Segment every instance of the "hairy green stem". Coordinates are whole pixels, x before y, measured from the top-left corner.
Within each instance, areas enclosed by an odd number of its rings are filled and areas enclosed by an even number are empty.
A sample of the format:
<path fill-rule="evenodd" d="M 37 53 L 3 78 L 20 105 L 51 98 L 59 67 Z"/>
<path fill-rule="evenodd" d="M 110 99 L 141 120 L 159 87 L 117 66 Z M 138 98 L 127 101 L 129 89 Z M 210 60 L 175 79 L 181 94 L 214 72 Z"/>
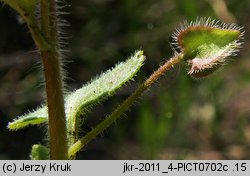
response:
<path fill-rule="evenodd" d="M 50 153 L 50 159 L 56 160 L 61 159 L 68 159 L 67 154 L 68 149 L 67 144 L 67 139 L 66 120 L 64 103 L 63 90 L 63 83 L 61 71 L 61 65 L 58 40 L 56 5 L 55 0 L 41 0 L 41 30 L 43 35 L 51 46 L 48 50 L 41 50 L 41 54 L 43 62 L 46 86 L 48 112 L 49 122 L 48 120 L 49 131 Z"/>
<path fill-rule="evenodd" d="M 12 0 L 0 0 L 9 5 L 19 13 L 23 18 L 27 24 L 34 41 L 41 53 L 44 71 L 46 86 L 47 101 L 49 122 L 50 159 L 68 159 L 67 156 L 68 149 L 67 144 L 67 134 L 63 92 L 63 83 L 61 71 L 60 50 L 58 35 L 57 17 L 56 4 L 56 0 L 40 0 L 40 15 L 41 19 L 39 25 L 35 16 L 36 1 L 32 1 L 24 0 L 26 1 Z"/>
<path fill-rule="evenodd" d="M 46 40 L 45 39 L 43 35 L 42 37 L 41 31 L 35 22 L 31 21 L 28 21 L 27 24 L 28 27 L 34 41 L 37 47 L 41 50 L 49 50 L 50 46 Z"/>
<path fill-rule="evenodd" d="M 141 96 L 143 92 L 149 88 L 155 82 L 168 70 L 175 66 L 174 65 L 179 63 L 183 58 L 183 54 L 179 54 L 177 55 L 176 55 L 172 58 L 168 60 L 165 64 L 159 67 L 142 85 L 137 88 L 134 93 L 129 96 L 116 110 L 103 121 L 99 124 L 92 130 L 70 147 L 68 153 L 69 157 L 73 157 L 79 151 L 89 142 L 106 129 L 114 122 L 125 112 L 130 108 L 137 99 Z"/>

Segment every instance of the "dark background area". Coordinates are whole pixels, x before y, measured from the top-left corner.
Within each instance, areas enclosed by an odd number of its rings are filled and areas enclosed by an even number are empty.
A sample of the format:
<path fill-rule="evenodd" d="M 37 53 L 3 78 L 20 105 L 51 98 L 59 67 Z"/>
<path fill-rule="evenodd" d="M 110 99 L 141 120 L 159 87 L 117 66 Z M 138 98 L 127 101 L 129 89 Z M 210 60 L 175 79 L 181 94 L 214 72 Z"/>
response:
<path fill-rule="evenodd" d="M 169 42 L 171 35 L 180 22 L 186 19 L 193 20 L 197 17 L 212 17 L 227 22 L 234 22 L 245 27 L 245 44 L 238 56 L 234 57 L 223 70 L 205 79 L 199 80 L 194 80 L 187 75 L 186 68 L 182 66 L 174 68 L 156 85 L 151 88 L 136 105 L 102 135 L 92 142 L 78 155 L 78 159 L 250 159 L 250 68 L 249 51 L 250 0 L 244 0 L 105 0 L 72 0 L 65 10 L 70 13 L 64 17 L 71 26 L 63 28 L 68 37 L 65 56 L 67 75 L 66 83 L 69 91 L 80 87 L 102 72 L 112 67 L 117 63 L 123 61 L 137 49 L 143 49 L 147 59 L 143 67 L 134 82 L 124 87 L 101 105 L 95 106 L 92 113 L 87 114 L 82 131 L 82 135 L 92 128 L 108 114 L 134 90 L 136 86 L 148 76 L 166 59 L 173 55 Z M 31 127 L 18 131 L 8 131 L 6 127 L 9 121 L 26 112 L 35 108 L 45 101 L 44 87 L 39 56 L 27 29 L 15 12 L 6 6 L 1 6 L 0 12 L 0 159 L 29 159 L 30 149 L 34 143 L 46 144 L 46 126 Z"/>

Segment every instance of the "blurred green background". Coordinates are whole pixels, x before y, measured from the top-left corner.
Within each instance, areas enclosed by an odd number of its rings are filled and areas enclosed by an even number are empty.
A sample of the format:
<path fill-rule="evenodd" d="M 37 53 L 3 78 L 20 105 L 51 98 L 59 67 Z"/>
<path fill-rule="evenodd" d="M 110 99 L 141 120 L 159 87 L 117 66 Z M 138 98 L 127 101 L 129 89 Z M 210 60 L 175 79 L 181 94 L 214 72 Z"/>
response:
<path fill-rule="evenodd" d="M 81 134 L 85 134 L 108 114 L 123 100 L 148 76 L 166 59 L 173 55 L 169 42 L 171 41 L 170 37 L 179 23 L 186 19 L 193 20 L 198 16 L 203 18 L 208 16 L 228 22 L 234 22 L 245 27 L 245 44 L 238 56 L 231 59 L 230 63 L 221 71 L 203 80 L 193 80 L 187 75 L 186 68 L 182 66 L 174 68 L 157 84 L 150 89 L 126 115 L 104 133 L 91 143 L 78 155 L 77 159 L 250 159 L 250 62 L 249 58 L 250 50 L 249 37 L 250 13 L 250 0 L 119 0 L 71 0 L 65 9 L 69 14 L 64 17 L 71 26 L 63 28 L 68 37 L 65 56 L 67 75 L 66 83 L 68 91 L 78 88 L 102 72 L 112 67 L 118 62 L 123 61 L 137 49 L 143 49 L 147 58 L 146 62 L 134 82 L 122 88 L 117 94 L 100 105 L 95 106 L 85 119 Z M 16 117 L 40 105 L 45 99 L 44 87 L 39 56 L 25 25 L 17 14 L 6 6 L 1 6 L 0 13 L 0 159 L 29 159 L 29 155 L 32 144 L 37 143 L 46 144 L 46 126 L 31 127 L 18 131 L 11 132 L 6 129 L 7 123 Z"/>

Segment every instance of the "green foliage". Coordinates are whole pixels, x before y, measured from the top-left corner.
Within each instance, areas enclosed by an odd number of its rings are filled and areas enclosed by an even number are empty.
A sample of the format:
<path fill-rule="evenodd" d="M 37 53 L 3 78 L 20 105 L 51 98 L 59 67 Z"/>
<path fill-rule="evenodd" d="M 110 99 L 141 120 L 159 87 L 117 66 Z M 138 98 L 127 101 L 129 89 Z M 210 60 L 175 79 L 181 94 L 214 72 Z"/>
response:
<path fill-rule="evenodd" d="M 31 159 L 36 160 L 48 160 L 49 158 L 49 149 L 46 147 L 40 144 L 34 144 L 32 147 L 31 155 Z"/>
<path fill-rule="evenodd" d="M 26 115 L 20 117 L 14 121 L 9 123 L 8 126 L 9 129 L 12 130 L 16 130 L 24 128 L 30 125 L 37 125 L 42 123 L 47 122 L 48 118 L 47 117 L 46 111 L 47 111 L 45 107 L 40 109 L 39 109 Z"/>
<path fill-rule="evenodd" d="M 203 77 L 208 75 L 222 66 L 225 62 L 225 58 L 233 54 L 238 48 L 240 44 L 238 40 L 242 35 L 239 27 L 232 25 L 218 25 L 214 22 L 210 23 L 209 20 L 201 23 L 197 21 L 188 26 L 185 26 L 176 37 L 181 51 L 180 55 L 184 55 L 186 59 L 192 59 L 187 62 L 191 67 L 189 74 L 193 77 Z M 112 95 L 120 87 L 126 82 L 131 79 L 141 66 L 144 59 L 142 52 L 137 52 L 134 57 L 140 59 L 118 65 L 114 69 L 103 74 L 92 82 L 85 86 L 66 96 L 65 105 L 67 118 L 68 136 L 71 145 L 76 139 L 79 118 L 85 115 L 86 111 L 94 105 L 104 99 Z M 133 1 L 124 1 L 127 9 L 120 13 L 125 13 L 125 27 L 119 27 L 124 30 L 127 26 L 131 31 L 130 37 L 125 36 L 124 31 L 122 31 L 122 38 L 126 39 L 127 45 L 130 48 L 134 48 L 133 44 L 145 47 L 140 42 L 150 43 L 149 48 L 153 51 L 153 47 L 154 43 L 160 43 L 155 38 L 165 36 L 166 28 L 160 30 L 159 26 L 169 26 L 170 23 L 165 21 L 162 14 L 166 14 L 164 10 L 166 6 L 159 4 L 155 5 L 150 11 L 156 15 L 151 19 L 146 17 L 142 18 L 143 10 L 137 11 L 139 5 L 142 10 L 148 2 L 141 3 Z M 139 129 L 141 127 L 140 135 L 145 145 L 155 148 L 161 145 L 162 139 L 166 137 L 168 132 L 165 128 L 170 121 L 162 118 L 156 121 L 151 112 L 150 108 L 142 109 Z M 26 22 L 37 45 L 42 41 L 44 35 L 39 35 L 41 25 L 34 26 L 29 24 L 34 22 L 34 14 L 36 1 L 30 0 L 1 0 L 9 5 L 19 13 Z M 44 106 L 35 111 L 22 116 L 8 125 L 9 129 L 16 130 L 31 125 L 35 125 L 47 122 L 47 108 Z M 123 114 L 142 93 L 147 87 L 142 87 L 142 89 L 135 94 L 132 100 L 128 102 L 126 108 L 117 108 L 112 115 L 107 118 L 103 122 L 109 122 L 99 124 L 104 124 L 101 130 L 96 127 L 91 131 L 95 131 L 89 140 L 89 142 L 116 120 L 119 115 Z M 99 20 L 92 18 L 94 22 L 92 25 L 86 25 L 92 32 L 92 42 L 101 43 L 97 37 L 96 31 L 102 31 L 98 33 L 106 44 L 107 40 L 103 34 L 105 29 L 101 27 Z M 32 149 L 32 159 L 48 159 L 48 149 L 40 145 L 34 145 Z M 198 9 L 197 3 L 192 3 L 188 5 L 188 0 L 182 2 L 185 13 L 195 17 Z M 131 32 L 135 29 L 143 28 L 148 25 L 148 30 L 154 30 L 153 32 L 146 31 L 142 34 L 138 31 L 137 36 Z M 91 46 L 92 50 L 87 50 L 85 53 L 94 58 L 100 58 L 93 55 L 101 51 Z M 114 42 L 110 38 L 111 43 L 105 50 L 109 55 Z M 177 91 L 180 96 L 186 93 L 186 89 L 182 85 L 183 91 Z M 164 72 L 163 70 L 154 78 L 152 82 L 156 81 Z M 115 25 L 107 25 L 107 22 L 103 19 L 105 26 L 117 26 L 116 22 L 121 20 L 115 20 Z M 177 99 L 180 105 L 185 104 L 185 96 L 183 100 Z M 175 108 L 180 112 L 185 106 Z M 88 36 L 84 36 L 85 41 L 89 44 Z M 178 16 L 173 18 L 165 18 L 175 21 Z M 167 67 L 168 69 L 173 67 L 176 63 Z M 160 24 L 159 19 L 163 21 L 164 25 Z M 100 6 L 103 12 L 105 7 Z M 112 31 L 109 27 L 106 31 Z M 154 42 L 148 42 L 151 38 Z M 155 36 L 150 38 L 149 34 Z M 159 56 L 153 54 L 157 59 Z M 181 116 L 186 116 L 183 112 Z M 158 13 L 154 12 L 156 8 Z M 111 29 L 120 29 L 115 27 Z M 166 43 L 163 42 L 164 48 Z M 159 48 L 157 44 L 155 48 Z M 133 42 L 129 41 L 130 38 Z"/>
<path fill-rule="evenodd" d="M 77 127 L 77 118 L 85 112 L 89 107 L 114 94 L 114 92 L 127 82 L 133 78 L 143 64 L 145 58 L 142 51 L 138 51 L 125 62 L 123 62 L 117 65 L 113 69 L 109 70 L 102 74 L 97 78 L 90 83 L 75 91 L 67 95 L 65 101 L 65 106 L 68 126 L 69 134 L 75 131 Z M 8 127 L 11 130 L 17 130 L 28 126 L 29 125 L 35 125 L 46 122 L 48 117 L 47 113 L 47 109 L 44 105 L 35 111 L 19 117 L 9 124 Z"/>

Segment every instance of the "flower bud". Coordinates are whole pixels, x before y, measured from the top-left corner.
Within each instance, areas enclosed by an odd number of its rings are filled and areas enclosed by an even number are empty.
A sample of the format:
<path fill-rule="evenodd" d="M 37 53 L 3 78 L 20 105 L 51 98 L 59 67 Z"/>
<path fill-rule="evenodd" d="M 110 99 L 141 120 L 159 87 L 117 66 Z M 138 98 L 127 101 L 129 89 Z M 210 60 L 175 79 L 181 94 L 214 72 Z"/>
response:
<path fill-rule="evenodd" d="M 223 66 L 227 62 L 226 58 L 230 56 L 235 55 L 241 46 L 244 32 L 241 32 L 243 28 L 235 24 L 228 24 L 218 21 L 212 20 L 209 18 L 197 18 L 196 21 L 190 23 L 184 22 L 176 31 L 173 35 L 173 48 L 180 50 L 184 54 L 184 58 L 187 62 L 189 69 L 188 74 L 195 78 L 200 78 L 205 77 L 211 74 Z"/>

